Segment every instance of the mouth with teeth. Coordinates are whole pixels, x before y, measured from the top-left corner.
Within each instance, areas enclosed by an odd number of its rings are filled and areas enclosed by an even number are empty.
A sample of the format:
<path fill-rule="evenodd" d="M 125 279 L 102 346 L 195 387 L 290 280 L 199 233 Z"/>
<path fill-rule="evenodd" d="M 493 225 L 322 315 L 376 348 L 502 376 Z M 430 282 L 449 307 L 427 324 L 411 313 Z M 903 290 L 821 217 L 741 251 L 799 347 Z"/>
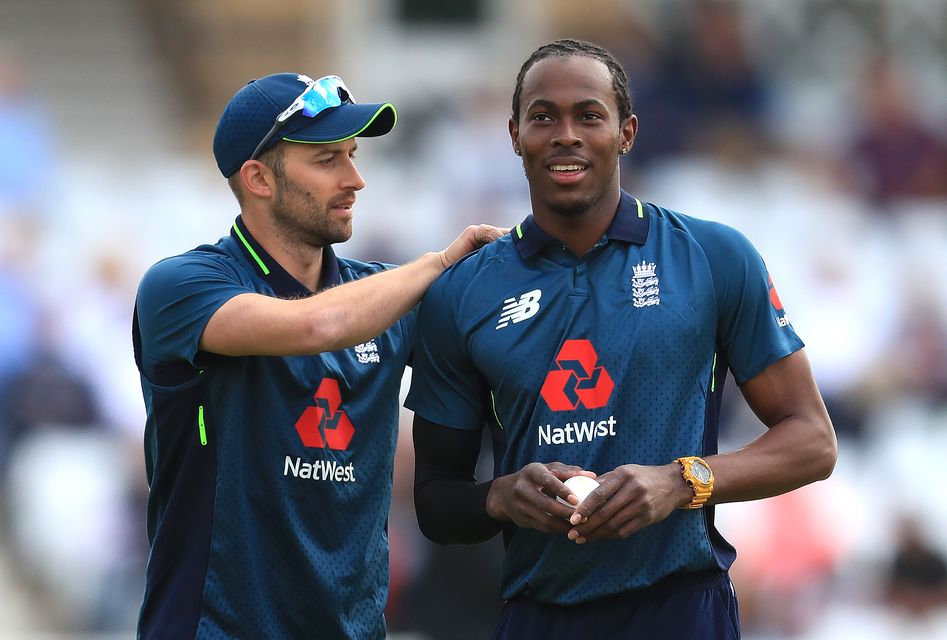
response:
<path fill-rule="evenodd" d="M 554 181 L 561 184 L 569 184 L 580 181 L 589 168 L 587 163 L 582 162 L 558 160 L 547 164 L 546 167 Z"/>

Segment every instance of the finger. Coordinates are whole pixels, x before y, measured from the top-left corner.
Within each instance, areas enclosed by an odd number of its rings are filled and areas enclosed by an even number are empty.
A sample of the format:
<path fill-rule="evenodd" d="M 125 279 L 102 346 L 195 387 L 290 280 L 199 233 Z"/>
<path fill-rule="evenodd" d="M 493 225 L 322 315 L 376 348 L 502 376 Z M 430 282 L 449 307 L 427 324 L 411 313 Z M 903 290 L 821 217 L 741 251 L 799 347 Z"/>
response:
<path fill-rule="evenodd" d="M 566 533 L 570 526 L 566 518 L 546 510 L 542 507 L 528 502 L 523 502 L 518 505 L 514 519 L 519 525 L 549 533 Z M 557 506 L 569 509 L 552 501 L 548 500 L 553 509 Z"/>
<path fill-rule="evenodd" d="M 624 522 L 619 526 L 605 528 L 601 527 L 595 531 L 586 535 L 580 533 L 578 537 L 589 541 L 601 539 L 623 539 L 630 536 L 649 525 L 650 521 L 644 513 L 640 513 Z"/>
<path fill-rule="evenodd" d="M 516 489 L 517 497 L 537 513 L 550 514 L 562 520 L 568 520 L 574 509 L 573 505 L 560 503 L 555 498 L 560 495 L 566 497 L 571 492 L 564 484 L 546 470 L 543 465 L 538 464 L 526 466 L 523 471 L 523 485 L 518 484 Z"/>
<path fill-rule="evenodd" d="M 568 533 L 569 525 L 567 521 L 562 518 L 559 518 L 551 514 L 542 514 L 544 515 L 536 519 L 536 524 L 533 528 L 545 533 L 560 534 Z"/>
<path fill-rule="evenodd" d="M 621 492 L 622 486 L 612 478 L 602 481 L 598 487 L 592 490 L 578 506 L 570 521 L 574 525 L 588 520 L 593 514 L 602 509 L 603 505 L 615 496 L 618 496 Z"/>
<path fill-rule="evenodd" d="M 574 538 L 582 537 L 588 540 L 616 537 L 630 523 L 642 518 L 642 512 L 641 505 L 635 504 L 625 504 L 615 513 L 605 518 L 605 513 L 595 514 L 589 518 L 588 522 L 574 526 L 570 533 L 575 532 Z"/>
<path fill-rule="evenodd" d="M 475 241 L 481 245 L 487 244 L 493 241 L 509 232 L 509 228 L 505 230 L 491 225 L 479 225 L 474 230 L 474 235 Z"/>
<path fill-rule="evenodd" d="M 569 465 L 559 462 L 554 462 L 545 464 L 548 471 L 563 481 L 574 476 L 579 475 L 595 478 L 598 476 L 594 472 L 585 470 L 581 467 L 573 465 Z"/>
<path fill-rule="evenodd" d="M 565 485 L 554 479 L 545 487 L 541 491 L 542 495 L 546 496 L 552 506 L 545 510 L 548 512 L 560 518 L 564 521 L 569 522 L 576 506 L 579 502 L 578 497 Z"/>

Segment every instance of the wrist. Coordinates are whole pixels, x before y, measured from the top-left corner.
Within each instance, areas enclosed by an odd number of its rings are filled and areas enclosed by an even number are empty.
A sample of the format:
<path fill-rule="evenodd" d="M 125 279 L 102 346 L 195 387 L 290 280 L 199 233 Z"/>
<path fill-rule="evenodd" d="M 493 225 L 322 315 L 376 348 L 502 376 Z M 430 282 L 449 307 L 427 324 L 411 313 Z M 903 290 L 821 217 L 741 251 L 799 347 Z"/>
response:
<path fill-rule="evenodd" d="M 439 271 L 443 271 L 450 267 L 452 263 L 448 257 L 446 249 L 441 251 L 430 254 L 436 258 L 436 263 L 439 268 Z"/>
<path fill-rule="evenodd" d="M 681 508 L 687 509 L 700 509 L 712 495 L 714 487 L 714 474 L 708 463 L 698 456 L 685 456 L 675 460 L 680 466 L 683 480 L 692 492 L 690 502 Z"/>
<path fill-rule="evenodd" d="M 490 486 L 486 495 L 485 508 L 486 514 L 492 519 L 501 522 L 506 522 L 510 521 L 503 508 L 503 501 L 500 494 L 502 483 L 502 477 L 493 480 L 489 482 Z"/>
<path fill-rule="evenodd" d="M 691 501 L 694 495 L 693 489 L 685 480 L 682 474 L 681 465 L 676 461 L 664 467 L 668 475 L 673 503 L 675 509 L 686 508 Z"/>

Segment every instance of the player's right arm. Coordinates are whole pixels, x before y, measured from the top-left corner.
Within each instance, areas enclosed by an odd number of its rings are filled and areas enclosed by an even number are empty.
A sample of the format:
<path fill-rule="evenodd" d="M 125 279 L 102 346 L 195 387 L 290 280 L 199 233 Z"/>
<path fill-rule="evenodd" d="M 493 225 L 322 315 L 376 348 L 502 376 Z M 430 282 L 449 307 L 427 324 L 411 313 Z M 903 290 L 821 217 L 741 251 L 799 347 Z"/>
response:
<path fill-rule="evenodd" d="M 441 272 L 466 254 L 499 237 L 505 230 L 487 225 L 470 226 L 444 251 L 426 254 L 411 263 L 330 289 L 305 299 L 285 300 L 249 292 L 234 296 L 217 309 L 207 323 L 201 335 L 199 345 L 202 351 L 231 356 L 264 355 L 302 355 L 333 351 L 365 342 L 383 332 L 418 303 L 426 290 Z"/>
<path fill-rule="evenodd" d="M 571 528 L 568 519 L 575 509 L 556 500 L 557 495 L 577 505 L 578 500 L 562 482 L 573 475 L 594 475 L 579 468 L 559 463 L 530 463 L 519 471 L 479 484 L 474 473 L 481 447 L 481 430 L 457 429 L 434 423 L 415 414 L 414 423 L 415 467 L 415 504 L 420 530 L 432 541 L 443 544 L 471 544 L 485 541 L 497 533 L 508 523 L 549 533 L 565 533 Z"/>
<path fill-rule="evenodd" d="M 429 539 L 439 543 L 477 543 L 492 537 L 508 523 L 552 533 L 566 533 L 573 508 L 556 501 L 555 495 L 567 500 L 572 493 L 562 481 L 583 471 L 560 463 L 530 464 L 515 473 L 478 483 L 474 474 L 479 455 L 485 415 L 484 382 L 467 348 L 464 296 L 476 269 L 468 262 L 446 274 L 431 287 L 420 307 L 417 324 L 417 340 L 412 367 L 412 386 L 405 405 L 414 410 L 415 478 L 415 505 L 420 528 Z"/>

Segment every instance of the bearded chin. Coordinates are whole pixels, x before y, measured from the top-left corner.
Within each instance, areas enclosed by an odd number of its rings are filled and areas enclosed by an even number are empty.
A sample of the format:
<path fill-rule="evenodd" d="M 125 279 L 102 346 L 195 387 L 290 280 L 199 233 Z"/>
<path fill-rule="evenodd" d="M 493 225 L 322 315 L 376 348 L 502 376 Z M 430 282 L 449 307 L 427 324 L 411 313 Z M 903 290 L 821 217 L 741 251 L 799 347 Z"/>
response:
<path fill-rule="evenodd" d="M 574 198 L 568 199 L 556 200 L 548 203 L 549 209 L 554 213 L 563 217 L 570 218 L 579 216 L 587 211 L 595 199 L 587 196 L 583 197 L 579 196 Z"/>

